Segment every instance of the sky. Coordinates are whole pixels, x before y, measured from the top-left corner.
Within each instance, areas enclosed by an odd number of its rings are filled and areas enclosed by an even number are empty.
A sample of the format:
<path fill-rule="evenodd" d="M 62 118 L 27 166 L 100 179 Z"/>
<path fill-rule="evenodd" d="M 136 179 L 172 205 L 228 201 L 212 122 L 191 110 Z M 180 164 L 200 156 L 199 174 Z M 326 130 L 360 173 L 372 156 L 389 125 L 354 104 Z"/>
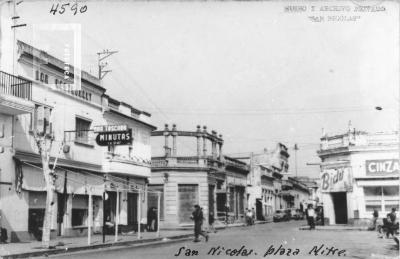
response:
<path fill-rule="evenodd" d="M 376 12 L 355 12 L 358 1 L 257 1 L 253 2 L 213 1 L 78 1 L 80 7 L 87 4 L 87 12 L 74 14 L 69 10 L 62 14 L 53 15 L 49 12 L 53 4 L 60 1 L 24 1 L 18 8 L 18 14 L 27 26 L 18 30 L 18 38 L 46 50 L 51 54 L 62 57 L 62 34 L 39 35 L 37 25 L 71 23 L 80 25 L 82 67 L 93 74 L 97 74 L 97 52 L 107 49 L 119 51 L 107 59 L 109 69 L 113 70 L 102 81 L 109 95 L 151 113 L 153 124 L 162 130 L 164 123 L 176 123 L 179 130 L 195 130 L 197 125 L 205 125 L 223 135 L 225 155 L 239 156 L 274 148 L 278 141 L 287 145 L 291 156 L 289 172 L 294 175 L 295 167 L 293 146 L 298 143 L 297 166 L 298 175 L 317 177 L 319 168 L 305 163 L 320 161 L 316 154 L 323 128 L 328 135 L 347 132 L 349 120 L 356 129 L 372 132 L 398 130 L 399 58 L 399 6 L 389 0 L 380 4 L 386 11 Z M 179 152 L 195 152 L 194 140 L 192 144 L 178 143 Z M 285 12 L 286 6 L 306 6 L 307 12 Z M 351 11 L 320 11 L 324 7 L 347 6 Z M 154 155 L 159 155 L 162 150 L 161 144 L 152 147 Z M 333 21 L 328 19 L 349 19 L 354 16 L 359 17 L 354 21 Z M 311 20 L 322 16 L 325 20 L 321 22 Z M 376 111 L 375 106 L 383 106 L 383 111 Z M 316 7 L 317 12 L 311 12 L 311 5 Z"/>

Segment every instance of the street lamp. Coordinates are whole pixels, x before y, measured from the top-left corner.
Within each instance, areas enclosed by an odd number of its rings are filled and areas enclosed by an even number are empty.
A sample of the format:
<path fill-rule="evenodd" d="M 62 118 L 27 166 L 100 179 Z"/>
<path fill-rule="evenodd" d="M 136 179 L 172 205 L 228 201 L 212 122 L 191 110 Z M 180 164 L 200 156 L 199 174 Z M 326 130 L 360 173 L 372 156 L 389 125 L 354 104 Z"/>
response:
<path fill-rule="evenodd" d="M 399 147 L 399 151 L 398 149 L 399 155 L 399 163 L 400 161 L 400 120 L 399 121 L 399 126 L 397 134 L 398 134 L 399 140 L 398 138 L 399 144 L 398 142 Z M 377 111 L 381 111 L 384 109 L 380 106 L 375 106 L 375 108 Z M 398 173 L 399 179 L 399 193 L 400 191 L 400 169 Z M 399 200 L 399 209 L 400 207 L 400 198 Z M 399 118 L 400 119 L 400 116 Z"/>

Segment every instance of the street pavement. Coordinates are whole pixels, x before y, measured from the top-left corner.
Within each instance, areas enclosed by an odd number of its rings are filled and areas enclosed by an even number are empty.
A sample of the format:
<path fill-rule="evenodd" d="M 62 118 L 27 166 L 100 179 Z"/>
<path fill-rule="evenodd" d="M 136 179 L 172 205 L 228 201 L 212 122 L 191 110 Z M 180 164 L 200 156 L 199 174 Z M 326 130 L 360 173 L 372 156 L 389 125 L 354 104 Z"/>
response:
<path fill-rule="evenodd" d="M 393 239 L 386 239 L 378 238 L 377 232 L 363 231 L 328 231 L 320 230 L 316 231 L 304 230 L 299 230 L 300 226 L 305 225 L 305 221 L 292 221 L 286 222 L 262 224 L 248 227 L 235 227 L 212 233 L 208 242 L 203 239 L 197 243 L 190 241 L 161 245 L 154 245 L 143 247 L 110 248 L 98 250 L 51 256 L 52 257 L 87 258 L 116 258 L 185 258 L 189 257 L 198 258 L 230 258 L 234 257 L 259 258 L 334 258 L 338 257 L 355 258 L 398 258 L 399 254 L 398 249 Z"/>

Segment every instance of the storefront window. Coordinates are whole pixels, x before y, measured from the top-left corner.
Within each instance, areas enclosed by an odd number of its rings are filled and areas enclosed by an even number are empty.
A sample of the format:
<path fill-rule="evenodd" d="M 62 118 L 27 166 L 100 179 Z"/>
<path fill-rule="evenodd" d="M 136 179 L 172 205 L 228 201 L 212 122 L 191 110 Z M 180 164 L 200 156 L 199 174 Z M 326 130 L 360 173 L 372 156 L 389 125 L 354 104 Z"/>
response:
<path fill-rule="evenodd" d="M 366 212 L 370 212 L 375 210 L 387 213 L 393 208 L 399 209 L 399 186 L 369 186 L 364 188 L 365 201 L 366 207 Z"/>
<path fill-rule="evenodd" d="M 87 210 L 88 209 L 72 209 L 72 226 L 81 226 L 86 225 L 86 220 L 88 215 Z"/>
<path fill-rule="evenodd" d="M 364 187 L 364 195 L 367 196 L 381 196 L 382 194 L 382 187 Z"/>
<path fill-rule="evenodd" d="M 72 199 L 72 217 L 71 221 L 72 226 L 85 226 L 87 225 L 88 211 L 88 196 L 86 195 L 74 195 Z"/>
<path fill-rule="evenodd" d="M 386 186 L 382 187 L 383 189 L 383 195 L 386 196 L 399 196 L 399 187 L 397 186 Z"/>
<path fill-rule="evenodd" d="M 149 208 L 153 207 L 157 208 L 158 206 L 158 193 L 156 192 L 160 192 L 160 220 L 164 220 L 164 185 L 149 185 L 148 200 L 148 206 Z"/>

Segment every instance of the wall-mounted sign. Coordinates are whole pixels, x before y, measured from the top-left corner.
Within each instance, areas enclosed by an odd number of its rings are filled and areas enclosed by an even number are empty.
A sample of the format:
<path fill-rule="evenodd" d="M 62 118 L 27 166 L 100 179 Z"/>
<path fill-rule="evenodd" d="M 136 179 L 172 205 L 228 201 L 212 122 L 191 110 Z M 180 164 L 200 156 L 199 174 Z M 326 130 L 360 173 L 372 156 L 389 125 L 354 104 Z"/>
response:
<path fill-rule="evenodd" d="M 95 133 L 102 132 L 115 132 L 126 131 L 128 130 L 128 126 L 126 125 L 102 125 L 98 126 L 94 126 L 93 129 Z"/>
<path fill-rule="evenodd" d="M 321 191 L 324 192 L 343 192 L 352 191 L 352 180 L 351 169 L 348 167 L 340 167 L 342 168 L 326 169 L 321 173 Z"/>
<path fill-rule="evenodd" d="M 387 174 L 398 173 L 399 171 L 399 160 L 397 159 L 383 159 L 379 160 L 366 160 L 366 174 L 369 175 L 376 175 Z"/>
<path fill-rule="evenodd" d="M 96 138 L 96 142 L 99 146 L 103 146 L 124 145 L 131 145 L 132 143 L 132 129 L 128 129 L 125 131 L 121 131 L 103 132 L 99 132 Z"/>

